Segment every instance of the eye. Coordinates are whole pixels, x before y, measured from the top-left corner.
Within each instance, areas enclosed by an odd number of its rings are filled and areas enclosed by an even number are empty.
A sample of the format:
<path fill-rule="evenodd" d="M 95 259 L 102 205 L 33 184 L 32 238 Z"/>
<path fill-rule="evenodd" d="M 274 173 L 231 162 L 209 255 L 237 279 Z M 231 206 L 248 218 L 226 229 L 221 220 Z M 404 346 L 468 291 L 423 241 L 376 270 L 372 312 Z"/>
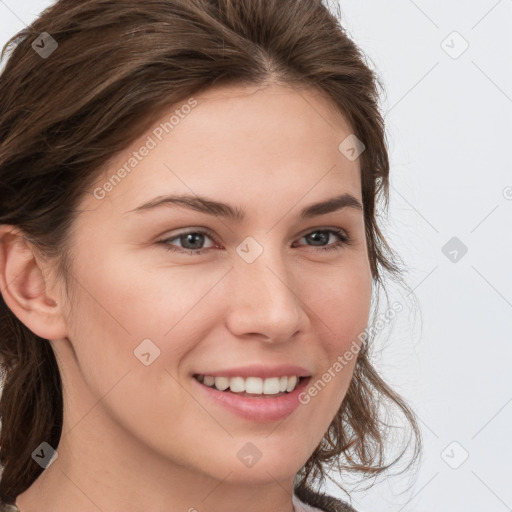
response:
<path fill-rule="evenodd" d="M 215 241 L 210 232 L 200 229 L 184 232 L 169 238 L 157 241 L 157 243 L 164 245 L 167 250 L 193 256 L 205 253 L 209 249 L 202 247 L 205 237 Z M 318 250 L 322 251 L 333 250 L 340 250 L 345 246 L 351 244 L 351 239 L 345 231 L 338 228 L 332 228 L 328 229 L 316 230 L 310 232 L 303 236 L 300 240 L 305 239 L 314 243 L 318 243 L 328 242 L 332 234 L 338 240 L 333 243 L 323 246 L 316 246 Z M 182 247 L 177 247 L 170 242 L 177 240 L 182 244 Z"/>
<path fill-rule="evenodd" d="M 319 250 L 323 251 L 332 250 L 341 250 L 345 245 L 349 245 L 352 241 L 346 232 L 340 229 L 336 228 L 330 228 L 332 229 L 316 230 L 312 231 L 307 234 L 301 238 L 309 239 L 311 241 L 315 242 L 320 241 L 320 242 L 329 240 L 331 234 L 334 234 L 337 239 L 337 242 L 324 246 L 317 246 Z M 320 237 L 313 235 L 317 235 L 320 234 Z"/>
<path fill-rule="evenodd" d="M 194 230 L 181 233 L 171 238 L 168 238 L 157 242 L 165 245 L 167 250 L 175 252 L 182 252 L 191 255 L 196 255 L 203 254 L 207 249 L 197 247 L 204 243 L 204 239 L 205 237 L 213 239 L 209 232 L 202 230 Z M 182 251 L 169 243 L 175 240 L 179 240 L 180 242 L 186 244 Z"/>

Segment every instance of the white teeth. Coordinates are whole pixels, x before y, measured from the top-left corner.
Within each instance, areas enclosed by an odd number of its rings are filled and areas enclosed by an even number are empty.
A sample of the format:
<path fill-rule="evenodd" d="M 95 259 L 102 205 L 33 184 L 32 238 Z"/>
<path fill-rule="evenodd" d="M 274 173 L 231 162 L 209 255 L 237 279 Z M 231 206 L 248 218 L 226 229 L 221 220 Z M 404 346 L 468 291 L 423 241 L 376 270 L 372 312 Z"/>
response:
<path fill-rule="evenodd" d="M 298 380 L 296 376 L 292 376 L 292 377 L 288 379 L 288 384 L 286 390 L 288 392 L 292 391 L 295 387 L 297 383 L 297 379 Z"/>
<path fill-rule="evenodd" d="M 216 377 L 205 375 L 200 375 L 195 378 L 207 386 L 214 387 L 221 391 L 229 390 L 236 393 L 243 393 L 273 395 L 280 393 L 293 391 L 299 382 L 298 376 L 289 376 L 275 377 L 263 379 L 258 377 L 249 377 L 245 378 L 241 377 Z"/>
<path fill-rule="evenodd" d="M 249 377 L 245 379 L 245 392 L 253 394 L 262 394 L 263 392 L 263 379 L 256 377 Z"/>
<path fill-rule="evenodd" d="M 213 386 L 215 382 L 215 377 L 211 376 L 204 376 L 204 378 L 203 383 L 208 386 Z"/>
<path fill-rule="evenodd" d="M 277 378 L 269 378 L 264 380 L 263 387 L 263 394 L 276 394 L 280 392 L 280 378 L 276 377 Z"/>
<path fill-rule="evenodd" d="M 229 386 L 229 379 L 225 377 L 215 377 L 215 387 L 220 390 L 222 391 L 227 389 Z"/>
<path fill-rule="evenodd" d="M 230 383 L 229 386 L 231 391 L 236 392 L 244 392 L 245 390 L 245 382 L 243 378 L 241 377 L 234 377 L 230 379 Z"/>

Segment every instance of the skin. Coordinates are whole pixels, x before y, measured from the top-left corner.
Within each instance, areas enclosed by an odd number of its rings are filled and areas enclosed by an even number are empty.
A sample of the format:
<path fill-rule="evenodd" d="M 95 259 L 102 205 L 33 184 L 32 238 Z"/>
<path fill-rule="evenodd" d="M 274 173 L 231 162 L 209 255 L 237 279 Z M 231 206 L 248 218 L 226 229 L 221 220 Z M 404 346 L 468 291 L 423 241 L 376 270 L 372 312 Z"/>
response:
<path fill-rule="evenodd" d="M 302 405 L 283 421 L 258 423 L 236 416 L 199 393 L 190 375 L 205 369 L 215 370 L 255 363 L 273 364 L 290 363 L 306 367 L 316 380 L 345 352 L 368 323 L 372 283 L 362 211 L 351 207 L 302 221 L 297 216 L 305 206 L 348 192 L 362 202 L 359 160 L 349 161 L 337 147 L 353 131 L 343 118 L 319 92 L 273 84 L 262 87 L 219 87 L 195 96 L 199 104 L 101 201 L 89 193 L 83 198 L 72 236 L 72 293 L 68 299 L 63 281 L 56 277 L 53 261 L 45 259 L 10 226 L 2 226 L 1 285 L 7 305 L 35 333 L 51 342 L 61 371 L 64 393 L 64 424 L 57 458 L 16 502 L 22 512 L 89 512 L 121 510 L 128 512 L 236 512 L 292 512 L 292 481 L 325 434 L 345 395 L 353 373 L 355 358 L 306 405 Z M 141 213 L 128 212 L 149 200 L 166 193 L 196 193 L 245 209 L 247 218 L 241 223 L 178 207 L 163 207 Z M 110 161 L 95 185 L 101 186 L 146 140 L 150 130 Z M 328 252 L 320 248 L 338 242 L 334 233 L 316 242 L 309 234 L 329 228 L 343 228 L 353 242 Z M 250 235 L 264 248 L 262 253 L 251 265 L 238 255 L 236 247 Z M 132 351 L 147 337 L 162 351 L 152 364 L 144 366 Z M 244 466 L 236 453 L 250 441 L 263 455 L 253 467 Z M 191 243 L 175 237 L 193 228 L 209 228 L 213 236 Z M 195 256 L 168 251 L 158 240 L 166 239 L 177 250 L 204 246 L 206 252 Z M 175 107 L 161 117 L 167 121 Z"/>

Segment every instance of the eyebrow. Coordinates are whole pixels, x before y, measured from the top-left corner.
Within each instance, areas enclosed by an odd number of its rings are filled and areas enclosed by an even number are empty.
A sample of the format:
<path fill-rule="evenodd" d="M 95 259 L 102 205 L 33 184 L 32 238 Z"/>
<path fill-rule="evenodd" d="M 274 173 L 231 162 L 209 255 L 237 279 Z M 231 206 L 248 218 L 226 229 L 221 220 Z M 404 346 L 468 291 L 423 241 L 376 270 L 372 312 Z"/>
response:
<path fill-rule="evenodd" d="M 206 197 L 187 195 L 167 195 L 157 197 L 152 200 L 126 212 L 127 213 L 132 212 L 139 213 L 157 208 L 163 206 L 180 206 L 213 216 L 226 218 L 238 222 L 242 222 L 245 218 L 245 212 L 241 208 L 232 206 L 226 203 L 216 201 Z M 299 214 L 299 219 L 306 219 L 321 215 L 327 214 L 341 210 L 345 208 L 352 208 L 363 211 L 362 203 L 355 197 L 349 193 L 345 193 L 326 200 L 306 206 Z"/>

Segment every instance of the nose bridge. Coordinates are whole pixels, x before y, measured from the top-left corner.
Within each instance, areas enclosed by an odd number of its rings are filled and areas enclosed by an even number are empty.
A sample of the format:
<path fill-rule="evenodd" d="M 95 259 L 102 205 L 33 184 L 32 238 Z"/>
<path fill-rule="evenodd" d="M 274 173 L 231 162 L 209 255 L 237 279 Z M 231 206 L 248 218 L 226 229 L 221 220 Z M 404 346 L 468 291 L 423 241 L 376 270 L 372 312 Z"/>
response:
<path fill-rule="evenodd" d="M 232 298 L 231 310 L 235 313 L 231 318 L 233 330 L 239 334 L 256 332 L 265 335 L 274 340 L 288 338 L 298 329 L 303 313 L 300 300 L 295 290 L 296 286 L 285 255 L 278 244 L 270 244 L 271 235 L 257 239 L 248 236 L 237 248 L 237 258 L 234 265 L 233 286 L 234 292 Z M 265 238 L 264 242 L 260 241 Z"/>

